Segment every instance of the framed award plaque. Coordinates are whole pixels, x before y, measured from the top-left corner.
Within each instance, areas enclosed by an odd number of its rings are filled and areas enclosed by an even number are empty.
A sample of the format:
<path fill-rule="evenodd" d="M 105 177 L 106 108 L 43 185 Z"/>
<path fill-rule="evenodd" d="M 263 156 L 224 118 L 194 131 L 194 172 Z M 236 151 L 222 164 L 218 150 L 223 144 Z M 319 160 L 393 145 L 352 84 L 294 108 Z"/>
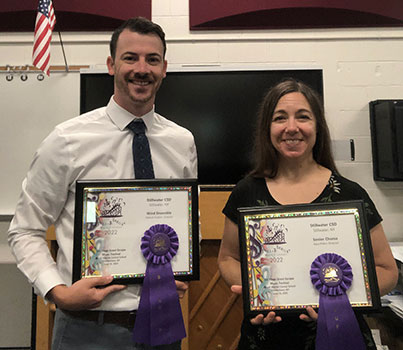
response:
<path fill-rule="evenodd" d="M 239 223 L 243 297 L 245 313 L 251 316 L 272 311 L 278 313 L 297 312 L 302 313 L 307 306 L 319 307 L 319 290 L 315 287 L 323 281 L 329 282 L 336 290 L 347 286 L 345 293 L 353 308 L 368 311 L 378 310 L 380 306 L 380 299 L 369 232 L 364 211 L 363 201 L 348 201 L 331 203 L 291 205 L 272 207 L 239 208 Z M 339 270 L 335 264 L 341 258 L 343 262 Z M 328 256 L 332 260 L 319 267 Z M 315 276 L 320 269 L 320 278 Z"/>
<path fill-rule="evenodd" d="M 147 249 L 152 249 L 157 257 L 164 246 L 172 244 L 166 237 L 174 237 L 175 254 L 168 253 L 175 278 L 181 280 L 193 280 L 199 278 L 199 242 L 198 209 L 198 188 L 196 179 L 176 180 L 117 180 L 77 181 L 76 188 L 73 269 L 73 282 L 80 279 L 112 275 L 114 279 L 113 283 L 126 284 L 141 282 L 144 277 L 147 263 L 144 253 L 144 237 L 149 237 L 149 233 L 153 233 L 153 241 Z"/>

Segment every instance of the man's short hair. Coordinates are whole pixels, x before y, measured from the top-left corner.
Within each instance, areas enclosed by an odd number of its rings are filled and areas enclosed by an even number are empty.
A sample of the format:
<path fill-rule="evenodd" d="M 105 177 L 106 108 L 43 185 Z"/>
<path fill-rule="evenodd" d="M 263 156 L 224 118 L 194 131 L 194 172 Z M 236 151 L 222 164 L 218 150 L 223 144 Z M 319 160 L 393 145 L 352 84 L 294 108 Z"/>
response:
<path fill-rule="evenodd" d="M 141 34 L 154 34 L 158 36 L 161 40 L 163 45 L 163 57 L 165 57 L 166 49 L 165 33 L 159 25 L 143 17 L 135 17 L 127 20 L 113 32 L 110 42 L 110 54 L 113 60 L 115 59 L 116 50 L 118 39 L 123 30 L 127 29 L 133 32 Z"/>

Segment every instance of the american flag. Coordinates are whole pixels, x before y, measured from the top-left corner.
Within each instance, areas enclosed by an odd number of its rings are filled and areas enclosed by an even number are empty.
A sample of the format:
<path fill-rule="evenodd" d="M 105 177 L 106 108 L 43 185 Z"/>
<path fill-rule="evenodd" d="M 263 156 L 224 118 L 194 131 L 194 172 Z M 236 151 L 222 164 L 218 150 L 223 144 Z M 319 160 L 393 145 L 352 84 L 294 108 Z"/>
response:
<path fill-rule="evenodd" d="M 33 65 L 44 72 L 49 76 L 50 62 L 50 43 L 52 35 L 52 32 L 56 22 L 56 19 L 52 3 L 52 0 L 39 0 L 38 11 L 36 19 L 35 28 L 34 42 L 33 49 Z"/>

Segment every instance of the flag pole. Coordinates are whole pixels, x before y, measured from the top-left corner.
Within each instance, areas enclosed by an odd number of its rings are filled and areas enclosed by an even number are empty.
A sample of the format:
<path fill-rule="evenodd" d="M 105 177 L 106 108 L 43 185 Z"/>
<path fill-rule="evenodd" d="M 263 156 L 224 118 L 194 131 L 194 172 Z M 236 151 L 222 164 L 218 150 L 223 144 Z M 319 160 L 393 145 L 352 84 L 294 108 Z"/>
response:
<path fill-rule="evenodd" d="M 60 41 L 63 54 L 63 57 L 64 59 L 66 72 L 69 72 L 69 69 L 65 53 L 63 42 L 61 35 L 60 29 L 59 31 L 58 29 L 59 39 Z"/>

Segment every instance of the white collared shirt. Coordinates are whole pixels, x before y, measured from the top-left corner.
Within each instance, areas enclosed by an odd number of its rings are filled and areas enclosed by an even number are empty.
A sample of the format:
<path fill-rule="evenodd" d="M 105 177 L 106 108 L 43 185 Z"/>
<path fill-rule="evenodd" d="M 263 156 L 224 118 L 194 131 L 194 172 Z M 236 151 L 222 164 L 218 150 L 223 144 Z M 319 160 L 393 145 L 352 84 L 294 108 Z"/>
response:
<path fill-rule="evenodd" d="M 55 286 L 61 284 L 72 285 L 74 211 L 75 203 L 75 184 L 77 179 L 134 179 L 134 172 L 132 150 L 133 133 L 125 127 L 136 117 L 122 108 L 111 98 L 108 105 L 59 124 L 42 143 L 36 153 L 27 175 L 22 184 L 22 190 L 9 231 L 9 243 L 17 262 L 17 266 L 27 277 L 39 295 L 44 296 Z M 155 176 L 157 178 L 197 178 L 197 156 L 193 135 L 187 130 L 152 111 L 141 117 L 147 126 L 146 134 L 149 141 Z M 133 285 L 122 291 L 109 295 L 104 301 L 99 309 L 120 311 L 137 309 L 139 300 L 140 286 Z M 59 247 L 56 264 L 50 255 L 45 239 L 47 229 L 51 224 L 55 225 L 56 236 Z"/>

